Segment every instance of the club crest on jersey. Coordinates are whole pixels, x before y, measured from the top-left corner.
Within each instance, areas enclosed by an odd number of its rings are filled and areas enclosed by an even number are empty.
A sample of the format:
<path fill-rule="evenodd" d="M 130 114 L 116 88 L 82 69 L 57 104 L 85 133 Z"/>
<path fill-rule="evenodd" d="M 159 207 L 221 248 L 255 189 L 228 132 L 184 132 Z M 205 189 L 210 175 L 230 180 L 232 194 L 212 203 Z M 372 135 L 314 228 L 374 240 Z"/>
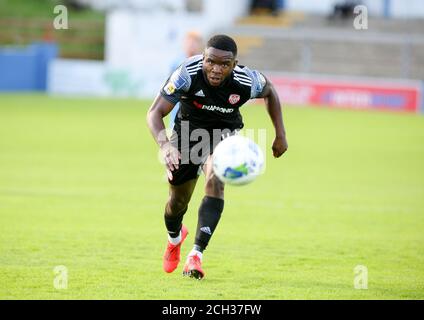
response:
<path fill-rule="evenodd" d="M 238 103 L 240 99 L 240 95 L 235 94 L 231 94 L 229 98 L 229 103 L 233 105 L 237 103 L 237 101 Z"/>

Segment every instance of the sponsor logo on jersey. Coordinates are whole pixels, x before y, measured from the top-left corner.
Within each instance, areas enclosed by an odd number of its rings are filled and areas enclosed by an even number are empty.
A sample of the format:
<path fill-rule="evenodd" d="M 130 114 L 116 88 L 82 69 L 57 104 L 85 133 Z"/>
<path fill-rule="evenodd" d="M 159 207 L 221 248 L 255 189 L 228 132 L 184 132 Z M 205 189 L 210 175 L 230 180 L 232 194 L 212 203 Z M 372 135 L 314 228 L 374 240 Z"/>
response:
<path fill-rule="evenodd" d="M 217 111 L 223 113 L 232 113 L 234 110 L 234 108 L 224 108 L 219 106 L 213 105 L 204 105 L 199 103 L 195 101 L 193 101 L 193 105 L 194 104 L 196 108 L 211 111 Z"/>
<path fill-rule="evenodd" d="M 240 98 L 240 95 L 235 94 L 231 94 L 229 98 L 229 103 L 234 105 L 235 104 L 238 102 L 239 102 Z"/>

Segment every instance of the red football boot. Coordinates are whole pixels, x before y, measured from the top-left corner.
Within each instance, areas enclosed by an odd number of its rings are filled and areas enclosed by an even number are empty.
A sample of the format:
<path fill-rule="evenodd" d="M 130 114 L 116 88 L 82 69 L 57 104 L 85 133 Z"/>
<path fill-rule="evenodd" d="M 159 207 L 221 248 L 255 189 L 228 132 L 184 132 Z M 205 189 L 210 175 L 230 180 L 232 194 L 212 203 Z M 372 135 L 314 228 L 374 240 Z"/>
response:
<path fill-rule="evenodd" d="M 205 274 L 201 267 L 201 259 L 196 255 L 190 255 L 192 256 L 188 256 L 183 270 L 183 275 L 187 276 L 201 280 L 204 276 Z"/>
<path fill-rule="evenodd" d="M 181 246 L 188 234 L 188 232 L 187 228 L 183 225 L 181 229 L 181 241 L 178 245 L 174 245 L 168 241 L 167 247 L 163 257 L 163 267 L 165 272 L 170 273 L 174 271 L 177 268 L 180 261 L 180 254 Z"/>

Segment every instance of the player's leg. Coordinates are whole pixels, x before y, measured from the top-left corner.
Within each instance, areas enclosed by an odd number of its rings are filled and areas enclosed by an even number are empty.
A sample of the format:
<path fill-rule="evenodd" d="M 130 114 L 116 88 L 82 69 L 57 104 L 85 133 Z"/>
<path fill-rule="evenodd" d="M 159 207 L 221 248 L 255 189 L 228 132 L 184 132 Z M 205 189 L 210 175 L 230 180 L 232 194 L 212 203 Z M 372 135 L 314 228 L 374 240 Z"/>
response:
<path fill-rule="evenodd" d="M 209 241 L 219 222 L 224 205 L 224 185 L 215 175 L 212 168 L 212 158 L 210 155 L 203 168 L 206 178 L 205 191 L 205 195 L 199 208 L 198 217 L 198 223 L 197 227 L 194 247 L 189 254 L 184 269 L 184 274 L 200 279 L 204 276 L 204 272 L 201 267 L 202 255 L 209 242 Z"/>
<path fill-rule="evenodd" d="M 169 189 L 169 197 L 165 209 L 164 219 L 168 234 L 168 244 L 163 259 L 163 267 L 166 272 L 173 272 L 178 266 L 180 259 L 180 248 L 188 233 L 187 229 L 182 224 L 183 217 L 188 208 L 188 205 L 195 187 L 197 181 L 197 177 L 181 184 L 175 185 L 170 184 Z"/>
<path fill-rule="evenodd" d="M 176 238 L 180 232 L 182 224 L 183 217 L 186 212 L 188 208 L 188 204 L 190 200 L 196 184 L 197 182 L 197 178 L 189 180 L 180 185 L 169 185 L 169 197 L 165 209 L 165 216 L 164 214 L 165 224 L 170 238 Z"/>
<path fill-rule="evenodd" d="M 195 249 L 201 252 L 206 249 L 210 239 L 219 222 L 224 205 L 224 183 L 221 182 L 214 173 L 212 166 L 212 156 L 210 156 L 204 166 L 205 178 L 206 179 L 205 186 L 205 195 L 199 208 L 198 215 L 198 223 L 195 241 Z"/>

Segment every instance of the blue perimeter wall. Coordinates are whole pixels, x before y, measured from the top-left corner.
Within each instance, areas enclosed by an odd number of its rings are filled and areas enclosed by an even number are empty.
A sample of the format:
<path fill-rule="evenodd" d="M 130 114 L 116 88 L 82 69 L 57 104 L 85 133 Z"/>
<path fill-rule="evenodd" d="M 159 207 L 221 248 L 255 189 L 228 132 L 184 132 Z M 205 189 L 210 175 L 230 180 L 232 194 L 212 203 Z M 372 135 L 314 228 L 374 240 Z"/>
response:
<path fill-rule="evenodd" d="M 25 47 L 6 47 L 0 48 L 0 91 L 45 91 L 47 82 L 47 70 L 49 62 L 58 56 L 58 46 L 53 43 L 35 43 Z"/>

